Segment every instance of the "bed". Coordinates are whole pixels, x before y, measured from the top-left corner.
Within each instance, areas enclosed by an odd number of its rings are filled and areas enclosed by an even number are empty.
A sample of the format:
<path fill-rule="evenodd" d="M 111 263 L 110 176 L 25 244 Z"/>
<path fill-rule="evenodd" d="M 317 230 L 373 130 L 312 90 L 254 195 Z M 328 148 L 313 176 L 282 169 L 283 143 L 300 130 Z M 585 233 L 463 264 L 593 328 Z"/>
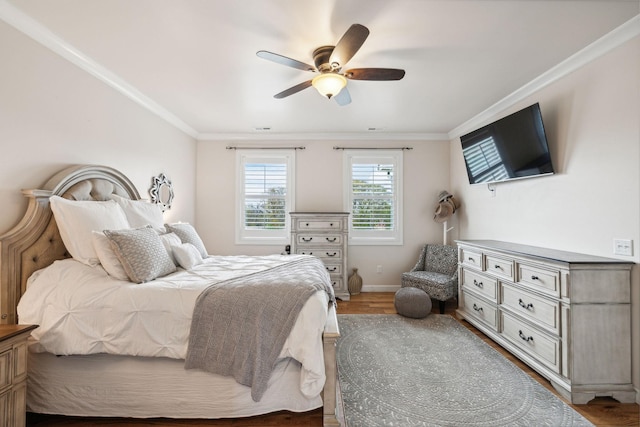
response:
<path fill-rule="evenodd" d="M 107 261 L 99 265 L 80 263 L 76 251 L 72 257 L 61 236 L 56 217 L 63 221 L 58 211 L 53 215 L 51 205 L 58 206 L 58 199 L 74 200 L 92 207 L 112 198 L 139 206 L 140 196 L 132 182 L 120 172 L 110 167 L 90 165 L 68 167 L 55 175 L 40 189 L 22 191 L 28 199 L 27 212 L 16 226 L 0 237 L 0 322 L 9 324 L 28 321 L 43 325 L 34 331 L 30 340 L 28 364 L 27 409 L 32 412 L 76 416 L 198 418 L 239 418 L 284 410 L 303 412 L 323 407 L 323 425 L 339 425 L 336 409 L 338 395 L 335 360 L 335 345 L 339 335 L 335 307 L 330 294 L 316 289 L 305 299 L 277 357 L 275 367 L 264 380 L 263 390 L 258 394 L 255 387 L 239 384 L 232 376 L 215 374 L 196 364 L 185 370 L 185 359 L 192 361 L 197 353 L 192 332 L 195 318 L 208 319 L 202 310 L 194 312 L 206 292 L 214 287 L 216 296 L 226 283 L 258 284 L 265 280 L 329 282 L 317 268 L 323 264 L 312 257 L 298 256 L 233 257 L 197 256 L 198 245 L 183 244 L 189 251 L 184 252 L 176 270 L 136 284 L 107 272 Z M 98 307 L 87 304 L 89 300 L 98 302 Z M 218 314 L 223 306 L 219 305 L 212 311 Z"/>

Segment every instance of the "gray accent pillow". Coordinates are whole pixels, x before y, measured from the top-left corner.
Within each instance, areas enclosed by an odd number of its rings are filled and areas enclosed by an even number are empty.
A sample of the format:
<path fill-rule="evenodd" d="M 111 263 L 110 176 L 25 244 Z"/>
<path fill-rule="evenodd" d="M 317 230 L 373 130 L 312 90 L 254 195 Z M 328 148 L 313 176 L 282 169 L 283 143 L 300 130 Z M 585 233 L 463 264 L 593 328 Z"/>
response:
<path fill-rule="evenodd" d="M 122 265 L 130 280 L 135 283 L 141 283 L 150 281 L 158 277 L 161 277 L 176 271 L 176 267 L 157 233 L 150 227 L 122 230 L 105 230 L 104 234 L 109 239 L 111 246 Z"/>
<path fill-rule="evenodd" d="M 188 223 L 175 223 L 173 224 L 165 224 L 165 228 L 167 229 L 167 232 L 173 232 L 181 239 L 182 243 L 189 243 L 195 246 L 198 250 L 203 259 L 209 256 L 203 242 L 193 226 Z"/>

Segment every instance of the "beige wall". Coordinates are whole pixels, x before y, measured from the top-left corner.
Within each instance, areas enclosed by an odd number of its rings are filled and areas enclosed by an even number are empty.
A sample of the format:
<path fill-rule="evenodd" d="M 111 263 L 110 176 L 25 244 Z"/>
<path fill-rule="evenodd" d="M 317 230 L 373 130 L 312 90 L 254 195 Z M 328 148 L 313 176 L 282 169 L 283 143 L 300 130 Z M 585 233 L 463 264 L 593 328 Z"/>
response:
<path fill-rule="evenodd" d="M 353 141 L 299 141 L 282 143 L 275 141 L 255 141 L 244 145 L 288 146 L 301 145 L 307 148 L 296 152 L 296 211 L 343 211 L 342 178 L 342 151 L 334 150 L 332 146 L 369 147 L 395 147 L 410 146 L 414 149 L 404 151 L 404 246 L 349 246 L 349 268 L 358 267 L 365 290 L 394 290 L 400 286 L 400 275 L 414 265 L 421 247 L 426 242 L 442 242 L 442 225 L 432 222 L 438 192 L 448 187 L 449 173 L 449 141 L 377 141 L 373 142 Z M 198 229 L 209 251 L 218 254 L 265 254 L 282 252 L 284 247 L 236 245 L 234 233 L 235 203 L 235 151 L 224 148 L 230 143 L 207 141 L 201 141 L 198 145 L 197 205 L 196 212 Z M 376 273 L 377 265 L 382 265 L 383 273 Z"/>
<path fill-rule="evenodd" d="M 16 224 L 26 209 L 26 202 L 19 191 L 24 188 L 37 188 L 46 182 L 56 171 L 73 164 L 100 164 L 116 168 L 131 178 L 143 198 L 147 198 L 152 176 L 165 172 L 175 185 L 175 206 L 166 216 L 167 220 L 176 219 L 194 222 L 195 166 L 196 142 L 191 138 L 98 80 L 4 23 L 0 21 L 0 126 L 0 201 L 3 210 L 0 216 L 0 234 Z"/>
<path fill-rule="evenodd" d="M 501 116 L 536 102 L 540 104 L 552 152 L 552 159 L 558 174 L 553 176 L 498 184 L 494 198 L 485 185 L 469 186 L 466 176 L 459 138 L 451 142 L 451 190 L 460 197 L 465 206 L 460 215 L 460 237 L 470 239 L 486 238 L 502 240 L 623 259 L 638 263 L 640 256 L 640 39 L 636 38 L 540 91 L 504 112 Z M 633 376 L 636 390 L 640 389 L 640 282 L 637 264 L 633 272 L 632 289 Z M 613 238 L 626 238 L 634 240 L 634 256 L 626 257 L 613 255 Z"/>

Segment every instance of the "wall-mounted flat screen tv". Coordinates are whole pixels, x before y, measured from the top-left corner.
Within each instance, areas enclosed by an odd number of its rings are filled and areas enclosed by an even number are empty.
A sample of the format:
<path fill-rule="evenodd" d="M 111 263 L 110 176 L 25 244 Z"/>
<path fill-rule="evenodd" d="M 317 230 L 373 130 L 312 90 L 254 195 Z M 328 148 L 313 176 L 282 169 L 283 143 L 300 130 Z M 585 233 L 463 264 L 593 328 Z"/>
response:
<path fill-rule="evenodd" d="M 539 105 L 537 103 L 460 137 L 470 184 L 491 183 L 509 180 L 535 177 L 553 174 L 554 170 L 552 163 Z"/>

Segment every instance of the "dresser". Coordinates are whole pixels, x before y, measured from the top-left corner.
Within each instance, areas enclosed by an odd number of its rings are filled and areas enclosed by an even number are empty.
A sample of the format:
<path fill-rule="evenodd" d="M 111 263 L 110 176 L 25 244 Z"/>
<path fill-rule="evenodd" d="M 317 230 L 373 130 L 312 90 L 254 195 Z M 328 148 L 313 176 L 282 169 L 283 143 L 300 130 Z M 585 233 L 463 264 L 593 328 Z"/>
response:
<path fill-rule="evenodd" d="M 341 212 L 291 212 L 291 253 L 296 254 L 303 254 L 316 256 L 322 260 L 329 273 L 336 297 L 347 302 L 350 298 L 347 285 L 348 225 L 349 213 Z"/>
<path fill-rule="evenodd" d="M 632 384 L 631 361 L 631 270 L 633 262 L 491 240 L 456 241 L 459 254 L 459 304 L 457 314 L 472 324 L 550 381 L 558 392 L 574 404 L 585 404 L 596 396 L 610 396 L 621 402 L 632 403 L 637 399 Z"/>
<path fill-rule="evenodd" d="M 27 367 L 27 340 L 31 332 L 37 326 L 27 325 L 0 325 L 0 427 L 15 427 L 26 426 L 26 389 Z"/>

